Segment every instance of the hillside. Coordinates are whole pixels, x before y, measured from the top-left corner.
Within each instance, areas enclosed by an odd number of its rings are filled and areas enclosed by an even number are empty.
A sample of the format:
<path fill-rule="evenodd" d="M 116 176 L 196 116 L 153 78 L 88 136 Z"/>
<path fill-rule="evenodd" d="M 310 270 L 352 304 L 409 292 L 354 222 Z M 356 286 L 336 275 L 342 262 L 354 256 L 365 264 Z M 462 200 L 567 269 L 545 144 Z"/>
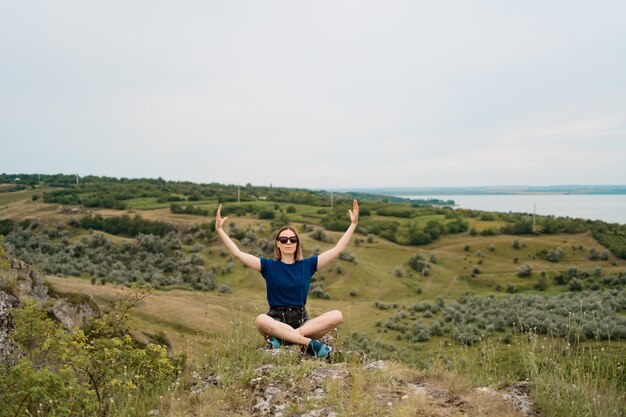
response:
<path fill-rule="evenodd" d="M 344 257 L 317 274 L 307 308 L 312 315 L 338 307 L 346 318 L 334 343 L 339 351 L 367 354 L 367 361 L 349 356 L 321 368 L 338 369 L 344 382 L 324 386 L 338 415 L 506 415 L 482 410 L 488 390 L 477 391 L 473 388 L 489 386 L 505 390 L 529 379 L 532 399 L 544 415 L 615 415 L 625 403 L 623 367 L 626 301 L 626 264 L 595 239 L 600 225 L 562 219 L 538 218 L 539 230 L 529 234 L 523 217 L 430 208 L 370 197 L 363 202 L 360 230 Z M 248 382 L 267 375 L 256 369 L 270 363 L 270 376 L 300 373 L 303 378 L 317 371 L 287 355 L 271 358 L 257 350 L 264 344 L 253 331 L 252 319 L 266 309 L 263 281 L 258 274 L 233 262 L 212 234 L 211 221 L 219 196 L 190 200 L 188 195 L 178 193 L 180 207 L 193 207 L 186 213 L 171 209 L 171 202 L 158 203 L 159 196 L 126 200 L 126 209 L 65 205 L 32 196 L 46 194 L 47 188 L 0 193 L 0 222 L 4 220 L 6 249 L 45 272 L 51 285 L 59 291 L 91 294 L 102 307 L 118 300 L 127 284 L 147 282 L 158 288 L 133 313 L 128 326 L 137 340 L 166 343 L 174 352 L 185 353 L 197 369 L 231 382 L 213 387 L 210 400 L 203 394 L 197 404 L 206 404 L 222 397 L 227 407 L 214 415 L 261 415 L 248 405 L 261 401 L 259 390 Z M 265 199 L 226 202 L 224 208 L 231 211 L 228 231 L 244 249 L 265 257 L 276 226 L 288 221 L 299 229 L 306 256 L 330 247 L 345 227 L 346 204 L 353 195 L 335 196 L 333 207 L 296 202 L 309 192 L 282 190 L 280 201 Z M 390 411 L 383 412 L 385 401 L 363 401 L 363 391 L 393 391 Z M 118 232 L 122 229 L 160 227 L 159 223 L 170 225 L 160 238 Z M 294 405 L 290 415 L 321 409 L 307 402 Z M 389 371 L 364 371 L 366 365 L 383 358 Z M 416 395 L 403 381 L 415 385 L 425 381 L 431 392 Z M 417 414 L 427 403 L 444 405 L 437 412 Z M 593 403 L 600 397 L 608 399 L 616 406 L 603 410 Z M 535 361 L 555 361 L 556 369 L 537 367 Z M 233 390 L 248 393 L 240 399 L 232 397 Z M 284 390 L 290 383 L 279 378 L 278 388 Z M 179 397 L 194 404 L 196 394 Z M 593 410 L 586 414 L 571 414 L 574 409 Z M 174 415 L 186 406 L 180 403 L 172 408 Z M 573 364 L 591 371 L 580 375 Z M 240 345 L 223 344 L 238 339 L 246 340 Z M 410 375 L 406 379 L 389 377 L 398 373 Z M 239 352 L 238 358 L 230 358 L 229 350 Z M 242 370 L 244 377 L 225 368 Z M 563 346 L 574 346 L 564 356 Z M 562 398 L 554 408 L 553 397 Z"/>

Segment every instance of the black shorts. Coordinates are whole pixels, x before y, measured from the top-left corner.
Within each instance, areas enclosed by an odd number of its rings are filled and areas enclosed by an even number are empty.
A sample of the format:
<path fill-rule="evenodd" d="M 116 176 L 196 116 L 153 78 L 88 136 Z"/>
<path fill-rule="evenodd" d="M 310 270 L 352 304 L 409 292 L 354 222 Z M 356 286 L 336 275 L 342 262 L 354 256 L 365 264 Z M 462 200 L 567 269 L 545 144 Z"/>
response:
<path fill-rule="evenodd" d="M 274 319 L 287 324 L 293 328 L 296 329 L 302 326 L 308 319 L 308 315 L 305 307 L 271 307 L 267 314 Z"/>

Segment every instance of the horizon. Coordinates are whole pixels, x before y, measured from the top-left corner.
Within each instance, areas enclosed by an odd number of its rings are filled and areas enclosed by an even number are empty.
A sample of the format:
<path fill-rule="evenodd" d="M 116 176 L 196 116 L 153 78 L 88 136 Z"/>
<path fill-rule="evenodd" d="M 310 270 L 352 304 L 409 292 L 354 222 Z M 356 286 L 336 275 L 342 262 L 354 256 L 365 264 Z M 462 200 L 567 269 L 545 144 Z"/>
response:
<path fill-rule="evenodd" d="M 505 185 L 469 185 L 465 186 L 457 185 L 429 186 L 394 186 L 360 187 L 321 188 L 300 186 L 286 186 L 271 184 L 254 184 L 249 182 L 244 184 L 232 182 L 221 182 L 215 181 L 199 182 L 191 180 L 172 180 L 161 176 L 155 177 L 125 177 L 110 175 L 95 175 L 93 174 L 81 175 L 73 173 L 66 173 L 58 172 L 53 174 L 47 173 L 29 173 L 25 172 L 13 173 L 1 172 L 0 174 L 4 176 L 37 175 L 52 176 L 56 175 L 75 176 L 79 178 L 92 177 L 101 177 L 112 178 L 118 180 L 124 179 L 133 180 L 151 180 L 160 178 L 166 181 L 177 182 L 189 182 L 199 184 L 205 184 L 218 183 L 223 185 L 242 186 L 250 185 L 256 187 L 268 187 L 306 189 L 314 191 L 343 192 L 355 191 L 356 192 L 385 191 L 392 192 L 411 191 L 464 190 L 505 191 L 508 189 L 521 191 L 523 189 L 539 189 L 534 191 L 541 194 L 541 189 L 559 189 L 582 190 L 598 188 L 623 188 L 626 194 L 626 183 L 622 184 L 555 184 L 543 185 L 523 184 L 515 185 L 511 184 Z"/>

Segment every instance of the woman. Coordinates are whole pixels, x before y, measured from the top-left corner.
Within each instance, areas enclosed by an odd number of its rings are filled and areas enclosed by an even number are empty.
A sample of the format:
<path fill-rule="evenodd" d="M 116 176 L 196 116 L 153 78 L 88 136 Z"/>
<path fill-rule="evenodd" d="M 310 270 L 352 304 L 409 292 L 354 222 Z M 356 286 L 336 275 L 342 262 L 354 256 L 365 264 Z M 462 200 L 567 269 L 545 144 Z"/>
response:
<path fill-rule="evenodd" d="M 248 267 L 260 272 L 266 281 L 267 298 L 270 309 L 268 313 L 257 316 L 255 322 L 257 328 L 273 348 L 279 348 L 282 342 L 288 342 L 305 346 L 308 354 L 320 357 L 327 357 L 332 348 L 318 340 L 343 321 L 342 313 L 336 309 L 309 320 L 305 306 L 311 279 L 315 272 L 337 258 L 349 243 L 358 222 L 359 208 L 357 200 L 353 200 L 353 210 L 348 210 L 351 224 L 334 248 L 326 251 L 319 255 L 303 259 L 300 239 L 293 228 L 286 226 L 278 230 L 274 243 L 274 259 L 260 258 L 241 251 L 223 230 L 223 226 L 228 217 L 221 218 L 221 204 L 217 210 L 215 227 L 217 233 L 232 255 Z"/>

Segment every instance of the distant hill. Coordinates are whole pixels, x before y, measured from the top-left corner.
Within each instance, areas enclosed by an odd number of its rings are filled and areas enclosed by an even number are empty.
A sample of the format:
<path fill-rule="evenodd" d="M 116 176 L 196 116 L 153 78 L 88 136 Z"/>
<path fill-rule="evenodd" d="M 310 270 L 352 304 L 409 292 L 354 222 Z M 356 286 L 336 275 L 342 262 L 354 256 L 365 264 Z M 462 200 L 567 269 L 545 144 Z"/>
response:
<path fill-rule="evenodd" d="M 351 191 L 395 196 L 400 195 L 413 195 L 418 196 L 431 195 L 476 195 L 539 194 L 543 193 L 552 194 L 626 194 L 626 185 L 554 185 L 552 186 L 489 186 L 455 187 L 394 187 L 350 189 L 343 189 L 337 191 Z"/>

